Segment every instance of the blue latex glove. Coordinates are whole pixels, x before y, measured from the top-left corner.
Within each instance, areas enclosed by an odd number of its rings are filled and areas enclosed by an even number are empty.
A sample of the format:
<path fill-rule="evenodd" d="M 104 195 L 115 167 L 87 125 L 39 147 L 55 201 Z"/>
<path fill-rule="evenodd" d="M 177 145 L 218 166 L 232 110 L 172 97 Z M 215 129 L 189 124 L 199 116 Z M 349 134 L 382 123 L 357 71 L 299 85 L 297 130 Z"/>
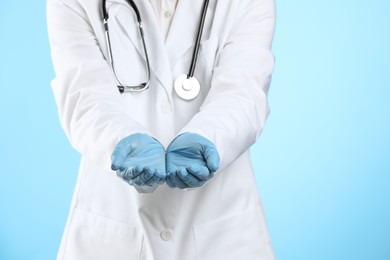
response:
<path fill-rule="evenodd" d="M 219 155 L 213 143 L 198 134 L 190 133 L 184 133 L 174 139 L 168 147 L 166 153 L 166 167 L 167 175 L 166 182 L 169 187 L 174 188 L 176 187 L 182 189 L 200 187 L 213 177 L 219 166 L 220 160 Z"/>
<path fill-rule="evenodd" d="M 112 162 L 111 170 L 115 170 L 117 175 L 131 185 L 145 186 L 152 186 L 163 183 L 165 180 L 166 175 L 165 168 L 165 149 L 157 140 L 148 135 L 138 133 L 127 136 L 117 143 L 111 158 Z"/>

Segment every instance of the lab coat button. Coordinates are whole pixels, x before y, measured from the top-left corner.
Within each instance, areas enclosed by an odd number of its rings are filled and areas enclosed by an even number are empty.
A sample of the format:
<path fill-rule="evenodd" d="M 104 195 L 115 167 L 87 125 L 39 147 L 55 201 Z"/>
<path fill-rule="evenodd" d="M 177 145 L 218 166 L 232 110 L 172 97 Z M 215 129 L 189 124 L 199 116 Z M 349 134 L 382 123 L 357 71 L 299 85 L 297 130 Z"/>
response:
<path fill-rule="evenodd" d="M 167 18 L 171 17 L 172 13 L 170 11 L 166 11 L 164 14 L 165 17 Z"/>
<path fill-rule="evenodd" d="M 166 230 L 164 232 L 163 230 L 160 234 L 161 239 L 165 241 L 167 241 L 171 239 L 172 235 L 172 233 L 170 231 Z"/>

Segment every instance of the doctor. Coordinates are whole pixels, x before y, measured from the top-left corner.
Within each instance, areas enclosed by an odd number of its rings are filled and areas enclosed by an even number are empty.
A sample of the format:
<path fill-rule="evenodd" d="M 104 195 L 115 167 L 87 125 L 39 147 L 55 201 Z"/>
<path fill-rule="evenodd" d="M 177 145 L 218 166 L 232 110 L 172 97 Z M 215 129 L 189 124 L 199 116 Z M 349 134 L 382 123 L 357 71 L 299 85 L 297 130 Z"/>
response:
<path fill-rule="evenodd" d="M 149 1 L 139 0 L 48 0 L 47 11 L 49 36 L 56 76 L 52 83 L 61 124 L 72 145 L 82 156 L 77 182 L 68 220 L 57 259 L 213 260 L 248 259 L 268 260 L 274 258 L 249 156 L 249 148 L 261 134 L 268 113 L 267 94 L 274 63 L 271 47 L 275 18 L 273 0 L 212 0 L 208 1 L 180 0 Z"/>

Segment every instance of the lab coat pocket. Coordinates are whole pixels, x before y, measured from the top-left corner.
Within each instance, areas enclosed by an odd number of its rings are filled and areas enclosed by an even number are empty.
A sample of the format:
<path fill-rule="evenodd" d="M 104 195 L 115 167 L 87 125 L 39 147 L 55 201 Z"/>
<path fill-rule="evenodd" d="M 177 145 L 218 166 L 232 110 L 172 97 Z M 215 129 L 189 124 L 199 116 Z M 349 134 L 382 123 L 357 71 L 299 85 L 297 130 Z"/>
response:
<path fill-rule="evenodd" d="M 83 260 L 87 259 L 102 260 L 109 260 L 114 259 L 116 260 L 139 259 L 142 241 L 142 235 L 138 227 L 115 221 L 111 219 L 80 209 L 76 208 L 73 217 L 69 232 L 65 249 L 64 259 L 75 260 Z"/>
<path fill-rule="evenodd" d="M 210 66 L 213 66 L 218 50 L 219 38 L 215 37 L 211 37 L 213 38 L 210 38 L 204 42 L 203 43 L 200 48 L 200 54 Z"/>
<path fill-rule="evenodd" d="M 194 226 L 194 233 L 198 260 L 235 260 L 239 259 L 252 260 L 269 260 L 274 259 L 273 253 L 266 227 L 264 218 L 259 207 L 254 209 L 250 209 L 238 214 L 213 221 Z"/>
<path fill-rule="evenodd" d="M 203 88 L 202 92 L 207 95 L 211 85 L 211 79 L 213 74 L 214 68 L 218 53 L 218 49 L 219 39 L 215 37 L 210 38 L 202 44 L 200 49 L 198 63 L 199 61 L 199 66 L 195 70 L 195 74 L 194 72 L 195 77 L 199 79 L 200 83 Z"/>
<path fill-rule="evenodd" d="M 215 54 L 217 53 L 219 38 L 215 37 L 212 37 L 205 40 L 202 40 L 199 47 L 199 57 L 206 58 L 206 60 L 211 61 L 215 58 Z M 182 60 L 183 63 L 191 63 L 195 46 L 195 44 L 191 46 L 183 53 Z"/>

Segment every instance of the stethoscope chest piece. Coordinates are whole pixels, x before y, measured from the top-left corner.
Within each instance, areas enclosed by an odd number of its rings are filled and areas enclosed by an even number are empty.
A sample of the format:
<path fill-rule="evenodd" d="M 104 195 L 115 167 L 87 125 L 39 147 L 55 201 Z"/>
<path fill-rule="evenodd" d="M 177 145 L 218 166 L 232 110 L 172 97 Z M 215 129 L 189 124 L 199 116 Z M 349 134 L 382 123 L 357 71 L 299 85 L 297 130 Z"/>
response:
<path fill-rule="evenodd" d="M 188 100 L 189 101 L 194 99 L 199 95 L 200 91 L 200 84 L 198 80 L 194 77 L 190 77 L 190 78 L 185 74 L 184 74 L 179 77 L 176 80 L 174 84 L 174 88 L 177 95 L 184 100 Z"/>

